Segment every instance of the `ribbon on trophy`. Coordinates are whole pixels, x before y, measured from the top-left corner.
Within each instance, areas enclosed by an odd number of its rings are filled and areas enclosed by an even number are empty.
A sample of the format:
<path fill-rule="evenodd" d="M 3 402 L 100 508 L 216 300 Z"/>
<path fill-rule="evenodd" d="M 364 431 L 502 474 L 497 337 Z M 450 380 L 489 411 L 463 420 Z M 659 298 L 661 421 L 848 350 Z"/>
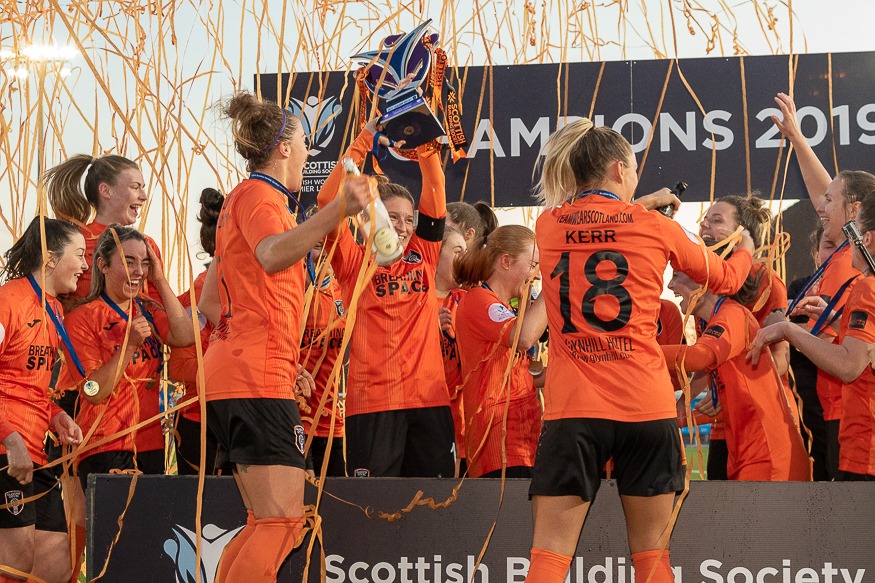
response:
<path fill-rule="evenodd" d="M 417 146 L 425 145 L 429 151 L 439 151 L 442 147 L 441 138 L 446 135 L 455 161 L 465 156 L 466 139 L 461 124 L 461 115 L 456 89 L 446 80 L 447 58 L 445 52 L 437 46 L 438 34 L 425 34 L 432 20 L 428 20 L 409 33 L 389 36 L 382 43 L 382 49 L 355 54 L 352 58 L 366 60 L 355 74 L 359 95 L 359 123 L 362 128 L 367 122 L 374 100 L 378 101 L 378 113 L 382 113 L 380 120 L 384 133 L 394 141 L 405 140 L 406 149 L 397 153 L 411 160 L 417 160 Z M 410 82 L 399 90 L 401 82 L 409 76 Z M 446 106 L 443 99 L 444 85 L 447 89 Z M 375 159 L 374 170 L 381 172 Z M 434 113 L 440 113 L 440 120 Z"/>

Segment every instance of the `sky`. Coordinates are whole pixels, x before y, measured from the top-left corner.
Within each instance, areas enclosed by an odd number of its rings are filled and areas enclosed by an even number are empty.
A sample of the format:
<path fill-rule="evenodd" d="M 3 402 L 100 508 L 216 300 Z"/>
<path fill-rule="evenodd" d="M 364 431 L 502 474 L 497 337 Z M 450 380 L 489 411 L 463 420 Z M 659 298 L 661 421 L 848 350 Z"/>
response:
<path fill-rule="evenodd" d="M 524 2 L 495 0 L 488 2 L 343 3 L 283 2 L 271 0 L 262 6 L 241 2 L 175 3 L 172 18 L 142 12 L 130 17 L 122 12 L 89 14 L 103 31 L 101 35 L 70 11 L 51 19 L 37 15 L 20 26 L 5 19 L 0 26 L 0 89 L 6 103 L 0 105 L 5 122 L 0 166 L 0 209 L 12 229 L 0 224 L 0 250 L 10 247 L 13 231 L 35 213 L 41 146 L 47 167 L 74 153 L 121 152 L 141 160 L 152 200 L 143 229 L 168 248 L 187 249 L 196 264 L 196 197 L 204 186 L 220 186 L 228 191 L 240 177 L 244 166 L 229 144 L 229 127 L 219 116 L 215 104 L 238 88 L 253 89 L 255 71 L 310 70 L 347 67 L 349 54 L 373 47 L 385 35 L 415 26 L 426 17 L 433 18 L 452 63 L 473 65 L 590 60 L 653 59 L 655 54 L 685 58 L 733 55 L 733 34 L 748 55 L 784 53 L 793 52 L 875 51 L 870 25 L 875 6 L 860 0 L 796 0 L 791 4 L 795 14 L 791 36 L 786 3 L 721 2 L 709 0 L 688 4 L 713 10 L 717 18 L 694 10 L 695 22 L 675 13 L 674 29 L 664 1 L 628 0 L 625 18 L 619 18 L 619 4 L 609 2 L 577 3 L 591 8 L 569 14 L 567 1 L 534 2 L 527 16 Z M 77 56 L 42 73 L 19 58 L 27 44 L 36 42 L 75 47 Z M 677 220 L 692 230 L 704 209 L 698 203 L 683 205 Z M 189 276 L 183 259 L 165 251 L 172 273 L 183 283 Z M 596 14 L 599 36 L 607 42 L 602 47 L 580 41 L 577 32 L 592 34 Z M 530 211 L 499 212 L 502 222 L 525 222 Z M 15 66 L 29 68 L 27 79 L 12 79 Z M 719 34 L 711 48 L 707 39 L 715 29 Z M 768 30 L 770 8 L 775 32 Z"/>

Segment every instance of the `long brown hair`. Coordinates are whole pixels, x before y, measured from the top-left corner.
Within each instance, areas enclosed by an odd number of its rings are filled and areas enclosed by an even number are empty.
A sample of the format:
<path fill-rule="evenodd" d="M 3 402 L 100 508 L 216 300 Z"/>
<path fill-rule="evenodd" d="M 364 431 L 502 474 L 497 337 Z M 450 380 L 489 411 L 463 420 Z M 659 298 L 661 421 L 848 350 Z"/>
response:
<path fill-rule="evenodd" d="M 480 238 L 471 245 L 466 253 L 458 257 L 454 263 L 454 279 L 460 286 L 469 287 L 485 281 L 493 274 L 497 260 L 504 254 L 516 257 L 526 252 L 534 241 L 534 234 L 532 230 L 526 227 L 517 225 L 507 225 L 499 227 L 486 238 Z"/>
<path fill-rule="evenodd" d="M 491 207 L 486 203 L 482 201 L 478 201 L 472 205 L 465 202 L 452 202 L 447 205 L 447 217 L 459 226 L 460 230 L 463 234 L 469 229 L 474 229 L 474 240 L 482 237 L 486 237 L 497 228 L 497 219 Z"/>
<path fill-rule="evenodd" d="M 98 259 L 102 259 L 106 264 L 110 264 L 113 258 L 119 258 L 119 245 L 129 240 L 133 240 L 145 242 L 145 237 L 141 232 L 133 228 L 114 224 L 107 227 L 97 240 L 93 256 L 91 287 L 86 303 L 98 298 L 105 288 L 105 276 L 97 266 Z M 115 233 L 118 239 L 118 244 L 113 234 Z"/>
<path fill-rule="evenodd" d="M 116 155 L 109 155 L 98 158 L 80 154 L 76 155 L 44 172 L 41 179 L 47 188 L 47 195 L 53 209 L 59 218 L 84 224 L 88 222 L 92 213 L 92 208 L 96 212 L 100 205 L 99 185 L 104 183 L 115 185 L 120 174 L 129 168 L 139 170 L 139 166 L 130 159 Z M 84 186 L 81 180 L 84 174 Z"/>
<path fill-rule="evenodd" d="M 40 217 L 36 216 L 31 222 L 22 235 L 4 255 L 5 261 L 5 266 L 0 273 L 0 281 L 4 282 L 25 276 L 35 272 L 48 262 L 49 258 L 43 256 Z M 61 255 L 65 248 L 79 231 L 75 225 L 66 221 L 44 217 L 46 249 L 49 253 Z"/>
<path fill-rule="evenodd" d="M 247 170 L 251 172 L 264 167 L 272 156 L 274 147 L 281 142 L 287 142 L 293 139 L 295 131 L 301 127 L 299 119 L 272 101 L 262 100 L 249 92 L 240 91 L 223 104 L 224 115 L 232 120 L 232 132 L 236 150 L 247 162 Z"/>

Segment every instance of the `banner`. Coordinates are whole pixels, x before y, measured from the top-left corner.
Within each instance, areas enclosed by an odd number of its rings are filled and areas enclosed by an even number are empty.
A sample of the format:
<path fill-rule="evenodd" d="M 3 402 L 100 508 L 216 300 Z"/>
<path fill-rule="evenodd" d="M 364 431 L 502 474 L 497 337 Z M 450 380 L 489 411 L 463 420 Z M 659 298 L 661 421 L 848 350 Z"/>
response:
<path fill-rule="evenodd" d="M 532 529 L 527 480 L 507 480 L 503 507 L 498 508 L 500 480 L 467 480 L 456 501 L 446 509 L 432 510 L 420 505 L 408 513 L 401 512 L 419 492 L 440 502 L 447 498 L 458 481 L 445 479 L 328 479 L 321 507 L 328 583 L 523 583 L 527 571 Z M 670 545 L 676 583 L 875 583 L 875 556 L 872 552 L 872 526 L 875 522 L 875 483 L 772 483 L 696 482 L 684 504 Z M 104 580 L 131 583 L 193 583 L 198 569 L 203 583 L 212 583 L 222 550 L 245 523 L 245 510 L 232 478 L 207 478 L 203 500 L 202 533 L 195 534 L 196 477 L 140 476 L 122 524 L 119 539 L 112 551 Z M 603 482 L 585 525 L 567 583 L 633 583 L 630 554 L 627 546 L 624 520 L 615 482 Z M 119 532 L 118 519 L 124 509 L 131 482 L 130 476 L 98 476 L 88 489 L 88 580 L 102 570 L 110 545 Z M 284 564 L 277 581 L 283 583 L 301 582 L 308 539 Z M 314 549 L 308 582 L 320 581 L 319 544 Z M 478 567 L 476 559 L 496 518 L 497 526 L 488 550 Z M 202 543 L 201 563 L 195 561 L 195 540 L 200 535 Z M 379 512 L 398 515 L 392 522 L 379 518 Z M 308 486 L 307 497 L 311 503 L 316 490 Z"/>
<path fill-rule="evenodd" d="M 697 59 L 527 65 L 448 69 L 448 79 L 461 93 L 462 126 L 469 141 L 468 157 L 446 166 L 448 200 L 487 201 L 499 206 L 531 205 L 532 173 L 540 150 L 552 131 L 577 116 L 587 116 L 592 108 L 595 124 L 612 126 L 630 141 L 643 168 L 638 193 L 645 194 L 683 180 L 689 184 L 685 200 L 708 200 L 713 189 L 715 196 L 746 193 L 749 187 L 767 197 L 781 195 L 788 147 L 769 116 L 779 113 L 774 98 L 778 92 L 788 92 L 795 78 L 795 98 L 804 134 L 831 175 L 838 169 L 872 170 L 875 139 L 875 88 L 871 72 L 875 63 L 875 53 L 854 53 Z M 302 196 L 311 200 L 358 128 L 352 109 L 355 80 L 344 72 L 257 75 L 256 83 L 264 97 L 286 103 L 304 122 L 305 130 L 312 134 L 313 149 L 306 170 Z M 419 181 L 417 165 L 394 154 L 380 166 L 393 180 L 405 184 L 418 197 Z M 786 175 L 785 199 L 808 198 L 794 155 Z"/>

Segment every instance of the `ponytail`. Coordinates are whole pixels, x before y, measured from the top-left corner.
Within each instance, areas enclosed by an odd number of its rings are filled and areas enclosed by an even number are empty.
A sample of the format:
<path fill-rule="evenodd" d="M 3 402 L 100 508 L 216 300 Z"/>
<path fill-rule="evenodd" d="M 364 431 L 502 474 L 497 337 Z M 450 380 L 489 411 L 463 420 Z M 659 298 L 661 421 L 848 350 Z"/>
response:
<path fill-rule="evenodd" d="M 69 221 L 85 224 L 91 219 L 92 210 L 97 211 L 99 207 L 99 185 L 103 183 L 114 185 L 122 171 L 129 169 L 140 169 L 136 163 L 122 156 L 110 155 L 97 158 L 82 154 L 76 155 L 48 170 L 40 177 L 47 190 L 47 195 L 53 209 L 59 218 Z M 82 184 L 84 175 L 84 190 Z"/>
<path fill-rule="evenodd" d="M 534 234 L 532 230 L 518 225 L 507 225 L 498 228 L 486 238 L 479 238 L 469 247 L 467 252 L 457 257 L 454 263 L 454 279 L 461 287 L 471 287 L 489 279 L 494 271 L 496 263 L 501 256 L 506 254 L 515 257 L 525 253 L 534 241 Z"/>

